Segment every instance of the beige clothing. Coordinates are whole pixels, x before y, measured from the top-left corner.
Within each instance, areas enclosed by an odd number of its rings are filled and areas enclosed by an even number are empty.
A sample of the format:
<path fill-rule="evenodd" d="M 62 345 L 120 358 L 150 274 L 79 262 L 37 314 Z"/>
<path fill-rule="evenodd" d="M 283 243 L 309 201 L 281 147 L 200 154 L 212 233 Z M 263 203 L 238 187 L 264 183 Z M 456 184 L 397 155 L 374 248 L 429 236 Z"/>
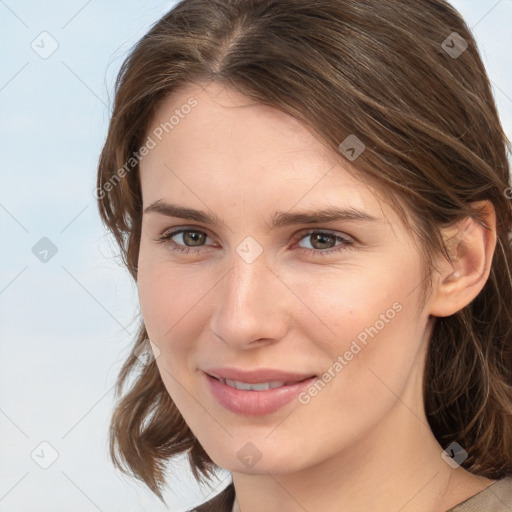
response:
<path fill-rule="evenodd" d="M 512 476 L 495 482 L 482 491 L 452 508 L 448 512 L 508 512 L 512 511 Z"/>
<path fill-rule="evenodd" d="M 512 512 L 512 476 L 495 482 L 485 489 L 445 512 Z M 224 490 L 208 502 L 194 509 L 194 511 L 201 512 L 240 512 L 236 502 L 233 484 L 231 484 Z"/>

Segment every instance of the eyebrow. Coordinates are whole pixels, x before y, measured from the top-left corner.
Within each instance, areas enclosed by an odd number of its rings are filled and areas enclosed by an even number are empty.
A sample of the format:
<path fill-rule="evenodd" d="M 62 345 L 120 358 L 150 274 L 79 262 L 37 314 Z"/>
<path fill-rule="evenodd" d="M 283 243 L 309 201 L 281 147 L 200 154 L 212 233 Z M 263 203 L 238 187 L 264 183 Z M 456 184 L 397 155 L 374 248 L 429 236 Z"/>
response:
<path fill-rule="evenodd" d="M 368 222 L 380 220 L 365 212 L 352 207 L 344 208 L 330 207 L 315 211 L 276 212 L 273 217 L 271 226 L 273 228 L 297 224 L 316 224 L 337 221 L 364 221 Z M 199 222 L 210 225 L 225 225 L 225 223 L 215 214 L 164 202 L 159 200 L 146 207 L 143 213 L 156 213 L 170 217 L 180 218 Z"/>

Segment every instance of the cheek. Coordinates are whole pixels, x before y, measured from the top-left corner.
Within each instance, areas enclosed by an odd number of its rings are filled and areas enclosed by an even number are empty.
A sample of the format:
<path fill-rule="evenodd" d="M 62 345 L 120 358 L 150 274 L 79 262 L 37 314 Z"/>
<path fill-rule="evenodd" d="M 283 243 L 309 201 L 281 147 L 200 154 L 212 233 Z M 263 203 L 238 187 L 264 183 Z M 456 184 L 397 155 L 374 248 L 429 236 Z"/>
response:
<path fill-rule="evenodd" d="M 395 263 L 381 260 L 378 265 L 341 265 L 305 272 L 283 274 L 284 279 L 299 300 L 296 300 L 296 320 L 300 325 L 301 330 L 308 333 L 311 339 L 335 350 L 343 349 L 344 343 L 360 335 L 360 339 L 364 342 L 366 329 L 370 329 L 377 323 L 377 331 L 387 330 L 398 315 L 398 310 L 403 308 L 413 297 L 407 297 L 409 281 L 414 281 L 415 266 L 403 267 L 400 272 Z"/>
<path fill-rule="evenodd" d="M 418 354 L 425 325 L 418 315 L 417 304 L 419 289 L 413 290 L 420 269 L 413 260 L 408 261 L 398 260 L 381 261 L 380 267 L 366 267 L 365 272 L 353 270 L 325 273 L 294 282 L 291 286 L 307 307 L 307 313 L 297 319 L 298 329 L 316 348 L 314 355 L 316 360 L 325 363 L 323 375 L 330 391 L 324 392 L 345 405 L 347 413 L 359 409 L 356 405 L 377 397 L 393 396 L 383 383 L 398 391 L 405 383 Z"/>
<path fill-rule="evenodd" d="M 142 315 L 149 339 L 158 347 L 160 353 L 156 361 L 161 376 L 167 391 L 178 408 L 189 422 L 191 413 L 194 409 L 189 396 L 183 389 L 191 389 L 190 380 L 193 376 L 196 346 L 191 341 L 200 337 L 201 324 L 196 320 L 201 308 L 200 301 L 205 292 L 203 288 L 195 287 L 192 279 L 183 279 L 183 271 L 165 265 L 147 262 L 139 266 L 138 292 Z M 199 414 L 196 410 L 191 416 Z"/>
<path fill-rule="evenodd" d="M 333 449 L 347 447 L 379 426 L 386 415 L 397 403 L 398 397 L 402 396 L 417 362 L 421 336 L 421 329 L 416 318 L 416 310 L 407 301 L 406 293 L 395 295 L 395 303 L 387 298 L 360 303 L 360 310 L 354 304 L 339 315 L 345 320 L 340 320 L 336 327 L 337 336 L 327 339 L 319 336 L 315 337 L 317 349 L 321 347 L 326 362 L 318 384 L 309 388 L 299 398 L 300 405 L 298 413 L 286 420 L 280 428 L 283 437 L 276 437 L 276 450 L 278 442 L 283 442 L 286 434 L 300 431 L 305 424 L 318 423 L 314 418 L 322 418 L 322 443 L 320 447 L 315 440 L 309 438 L 301 445 L 305 457 L 312 454 L 316 457 L 329 456 Z M 385 315 L 383 321 L 379 314 Z"/>
<path fill-rule="evenodd" d="M 200 321 L 206 314 L 207 293 L 215 285 L 215 279 L 210 279 L 209 274 L 196 268 L 189 268 L 173 265 L 164 260 L 155 258 L 145 258 L 142 251 L 139 260 L 138 285 L 138 294 L 141 311 L 149 338 L 155 343 L 170 362 L 185 350 L 190 351 L 194 348 L 189 340 L 198 338 L 204 322 Z"/>

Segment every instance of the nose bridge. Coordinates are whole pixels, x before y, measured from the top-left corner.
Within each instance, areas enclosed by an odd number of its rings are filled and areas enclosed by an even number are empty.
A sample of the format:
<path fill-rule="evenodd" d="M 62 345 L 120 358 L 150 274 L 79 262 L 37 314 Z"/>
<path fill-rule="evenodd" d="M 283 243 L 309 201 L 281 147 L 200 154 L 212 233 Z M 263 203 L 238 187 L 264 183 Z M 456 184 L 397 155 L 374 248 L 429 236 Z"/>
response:
<path fill-rule="evenodd" d="M 268 284 L 270 271 L 267 259 L 262 255 L 253 261 L 245 259 L 238 254 L 232 257 L 232 270 L 228 285 L 228 294 L 230 299 L 234 299 L 237 304 L 241 307 L 246 306 L 252 307 L 254 303 L 259 303 L 261 298 L 260 295 L 264 288 L 264 284 Z"/>
<path fill-rule="evenodd" d="M 231 257 L 231 267 L 220 285 L 222 290 L 218 298 L 211 321 L 213 330 L 226 344 L 237 345 L 249 344 L 254 341 L 263 339 L 267 340 L 276 339 L 284 335 L 287 327 L 289 312 L 285 311 L 287 303 L 283 301 L 281 296 L 284 287 L 279 281 L 263 252 L 254 259 L 245 257 L 247 253 L 239 254 L 240 247 Z"/>

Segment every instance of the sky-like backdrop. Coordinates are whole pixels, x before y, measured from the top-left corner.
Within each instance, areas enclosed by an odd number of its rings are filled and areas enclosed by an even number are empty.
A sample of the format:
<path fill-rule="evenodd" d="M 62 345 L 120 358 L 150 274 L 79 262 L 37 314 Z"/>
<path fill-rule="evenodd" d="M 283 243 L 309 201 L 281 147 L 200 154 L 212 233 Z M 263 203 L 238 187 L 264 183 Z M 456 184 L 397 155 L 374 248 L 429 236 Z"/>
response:
<path fill-rule="evenodd" d="M 99 220 L 94 194 L 96 166 L 108 124 L 115 77 L 127 52 L 149 27 L 174 5 L 173 1 L 145 0 L 78 0 L 58 1 L 0 0 L 0 139 L 1 143 L 0 225 L 0 512 L 174 511 L 181 512 L 197 504 L 212 491 L 197 486 L 181 460 L 170 468 L 169 489 L 165 494 L 169 507 L 164 507 L 145 487 L 117 473 L 107 457 L 107 430 L 113 403 L 113 386 L 120 367 L 130 348 L 139 317 L 136 288 L 116 257 L 116 248 Z M 512 139 L 512 0 L 452 0 L 473 31 L 493 85 L 494 94 L 507 136 Z M 217 491 L 227 484 L 230 474 L 220 471 Z"/>

